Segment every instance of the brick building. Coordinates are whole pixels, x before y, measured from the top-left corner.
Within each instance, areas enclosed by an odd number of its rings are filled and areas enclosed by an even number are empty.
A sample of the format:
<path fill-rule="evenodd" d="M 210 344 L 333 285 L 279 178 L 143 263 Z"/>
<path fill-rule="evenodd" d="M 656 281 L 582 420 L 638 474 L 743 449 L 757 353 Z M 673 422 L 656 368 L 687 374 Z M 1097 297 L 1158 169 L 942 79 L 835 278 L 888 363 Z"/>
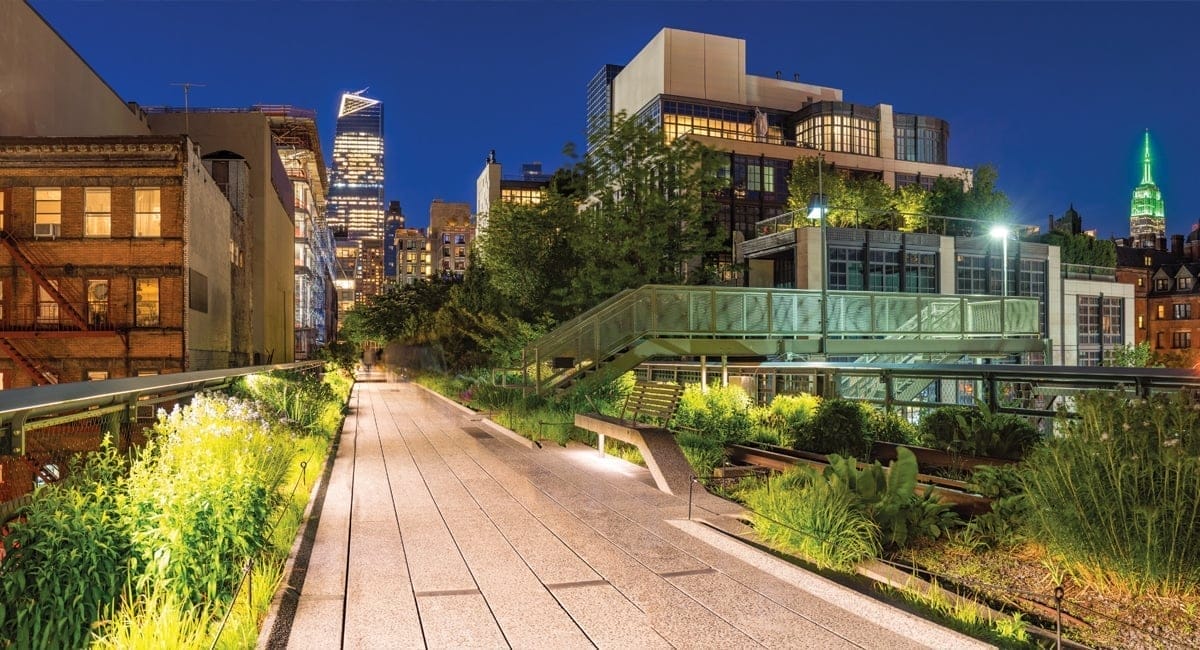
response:
<path fill-rule="evenodd" d="M 233 218 L 231 205 L 203 165 L 198 149 L 185 137 L 127 136 L 116 138 L 0 138 L 0 356 L 0 381 L 4 388 L 224 367 L 237 360 L 232 335 L 231 255 Z"/>
<path fill-rule="evenodd" d="M 471 221 L 470 206 L 465 203 L 445 202 L 435 198 L 430 207 L 429 243 L 431 247 L 432 273 L 444 276 L 453 275 L 460 277 L 464 275 L 469 263 L 468 250 L 474 238 L 475 228 Z"/>

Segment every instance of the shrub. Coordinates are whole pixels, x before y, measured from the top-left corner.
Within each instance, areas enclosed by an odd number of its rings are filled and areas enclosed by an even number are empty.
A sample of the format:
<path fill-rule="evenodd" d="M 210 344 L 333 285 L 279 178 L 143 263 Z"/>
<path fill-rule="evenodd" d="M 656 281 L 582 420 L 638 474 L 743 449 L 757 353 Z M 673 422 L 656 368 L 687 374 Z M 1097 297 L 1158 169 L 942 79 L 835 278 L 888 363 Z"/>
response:
<path fill-rule="evenodd" d="M 1020 541 L 1030 513 L 1020 472 L 1015 466 L 979 466 L 975 470 L 968 484 L 968 489 L 992 500 L 989 512 L 977 515 L 967 524 L 963 532 L 963 540 L 970 545 L 976 547 L 1010 546 Z"/>
<path fill-rule="evenodd" d="M 832 489 L 825 481 L 814 480 L 815 472 L 808 468 L 798 468 L 778 477 L 771 477 L 769 486 L 750 491 L 745 494 L 746 503 L 752 513 L 756 532 L 766 542 L 775 548 L 805 557 L 820 567 L 841 570 L 850 570 L 861 561 L 877 556 L 880 552 L 878 526 L 857 508 L 853 497 L 846 490 Z"/>
<path fill-rule="evenodd" d="M 779 394 L 774 397 L 769 405 L 752 409 L 752 425 L 751 440 L 792 447 L 803 435 L 805 425 L 810 421 L 820 402 L 820 397 L 808 394 L 799 394 L 795 395 Z"/>
<path fill-rule="evenodd" d="M 857 401 L 844 399 L 829 399 L 821 402 L 814 416 L 805 427 L 804 434 L 797 442 L 797 447 L 818 453 L 828 454 L 833 453 L 855 456 L 864 454 L 869 446 L 867 439 L 868 411 L 870 407 Z"/>
<path fill-rule="evenodd" d="M 74 648 L 87 646 L 90 625 L 108 609 L 125 584 L 129 532 L 117 513 L 117 504 L 124 491 L 124 460 L 106 441 L 101 450 L 76 465 L 69 477 L 60 485 L 40 488 L 24 511 L 24 520 L 10 523 L 10 532 L 4 537 L 4 557 L 0 570 L 0 640 L 7 639 L 15 647 Z"/>
<path fill-rule="evenodd" d="M 912 444 L 917 438 L 917 428 L 899 413 L 894 411 L 884 411 L 872 408 L 868 421 L 868 437 L 873 441 L 879 441 L 902 444 Z"/>
<path fill-rule="evenodd" d="M 671 425 L 677 428 L 686 428 L 725 444 L 743 441 L 749 437 L 751 425 L 750 416 L 751 399 L 740 387 L 733 385 L 723 386 L 710 386 L 706 391 L 698 384 L 692 384 L 685 387 Z"/>
<path fill-rule="evenodd" d="M 233 394 L 260 402 L 263 408 L 292 423 L 303 433 L 328 437 L 335 434 L 340 424 L 346 397 L 336 394 L 334 386 L 342 387 L 343 383 L 336 371 L 328 381 L 319 374 L 310 372 L 274 371 L 273 372 L 246 376 L 234 384 Z"/>
<path fill-rule="evenodd" d="M 1017 415 L 992 412 L 980 401 L 976 407 L 955 406 L 941 407 L 929 413 L 922 419 L 919 429 L 920 444 L 957 453 L 1012 459 L 1020 459 L 1041 440 L 1041 435 L 1029 420 Z"/>
<path fill-rule="evenodd" d="M 718 441 L 712 438 L 689 432 L 681 432 L 675 437 L 696 476 L 703 477 L 711 476 L 715 468 L 725 465 L 726 458 L 724 446 Z"/>
<path fill-rule="evenodd" d="M 1200 479 L 1200 404 L 1182 392 L 1145 401 L 1124 395 L 1097 391 L 1079 395 L 1074 402 L 1078 419 L 1058 421 L 1061 435 L 1034 450 L 1025 463 L 1024 483 L 1032 512 L 1030 522 L 1033 533 L 1066 560 L 1101 576 L 1111 576 L 1136 589 L 1192 590 L 1200 580 Z"/>

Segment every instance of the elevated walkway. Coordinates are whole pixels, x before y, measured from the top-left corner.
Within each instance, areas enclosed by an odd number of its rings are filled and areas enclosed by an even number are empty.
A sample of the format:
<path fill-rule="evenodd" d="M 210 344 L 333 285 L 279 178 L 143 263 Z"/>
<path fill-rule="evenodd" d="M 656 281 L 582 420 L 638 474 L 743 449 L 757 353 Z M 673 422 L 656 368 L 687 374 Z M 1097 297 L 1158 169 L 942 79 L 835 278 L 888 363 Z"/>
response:
<path fill-rule="evenodd" d="M 796 355 L 855 356 L 881 354 L 918 354 L 998 356 L 1043 351 L 1036 298 L 1011 297 L 828 291 L 824 310 L 821 291 L 749 288 L 648 285 L 618 294 L 532 343 L 523 352 L 523 370 L 539 391 L 564 386 L 589 373 L 620 374 L 649 359 L 707 355 L 736 358 Z"/>
<path fill-rule="evenodd" d="M 357 383 L 336 454 L 294 568 L 283 606 L 275 609 L 258 647 L 281 648 L 705 648 L 813 647 L 970 648 L 986 646 L 756 550 L 722 531 L 739 532 L 738 506 L 697 490 L 693 521 L 687 519 L 688 500 L 656 489 L 646 470 L 582 446 L 536 448 L 513 442 L 475 414 L 410 383 Z"/>

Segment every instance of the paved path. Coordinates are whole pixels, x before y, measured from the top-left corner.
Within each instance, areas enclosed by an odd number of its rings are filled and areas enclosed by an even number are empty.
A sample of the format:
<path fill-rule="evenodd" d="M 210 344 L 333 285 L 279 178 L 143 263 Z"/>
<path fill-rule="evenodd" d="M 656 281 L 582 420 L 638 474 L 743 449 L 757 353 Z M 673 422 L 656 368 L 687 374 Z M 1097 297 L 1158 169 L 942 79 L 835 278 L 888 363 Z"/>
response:
<path fill-rule="evenodd" d="M 983 647 L 977 642 L 921 620 L 755 550 L 699 522 L 687 520 L 687 501 L 655 490 L 647 471 L 582 446 L 526 448 L 490 430 L 465 410 L 412 384 L 361 381 L 356 387 L 326 491 L 294 618 L 280 614 L 270 646 L 294 648 L 700 648 L 789 647 L 836 648 Z M 695 516 L 734 528 L 736 507 L 706 494 L 697 496 Z"/>

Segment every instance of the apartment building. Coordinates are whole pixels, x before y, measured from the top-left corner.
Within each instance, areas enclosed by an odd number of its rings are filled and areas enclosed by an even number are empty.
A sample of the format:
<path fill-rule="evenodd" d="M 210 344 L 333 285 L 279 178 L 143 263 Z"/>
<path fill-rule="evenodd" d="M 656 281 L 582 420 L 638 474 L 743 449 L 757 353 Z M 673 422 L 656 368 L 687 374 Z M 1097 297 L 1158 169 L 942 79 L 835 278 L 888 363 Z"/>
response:
<path fill-rule="evenodd" d="M 485 166 L 476 182 L 476 236 L 483 236 L 486 231 L 491 206 L 498 203 L 509 203 L 525 205 L 535 205 L 541 203 L 547 193 L 552 175 L 544 173 L 541 162 L 523 163 L 519 175 L 505 175 L 501 164 L 497 158 L 495 150 L 491 150 L 485 160 Z"/>
<path fill-rule="evenodd" d="M 442 276 L 452 276 L 462 277 L 468 267 L 469 261 L 468 253 L 470 245 L 474 238 L 475 229 L 471 221 L 470 207 L 467 203 L 447 202 L 440 199 L 433 199 L 430 209 L 429 243 L 431 248 L 432 273 Z"/>

